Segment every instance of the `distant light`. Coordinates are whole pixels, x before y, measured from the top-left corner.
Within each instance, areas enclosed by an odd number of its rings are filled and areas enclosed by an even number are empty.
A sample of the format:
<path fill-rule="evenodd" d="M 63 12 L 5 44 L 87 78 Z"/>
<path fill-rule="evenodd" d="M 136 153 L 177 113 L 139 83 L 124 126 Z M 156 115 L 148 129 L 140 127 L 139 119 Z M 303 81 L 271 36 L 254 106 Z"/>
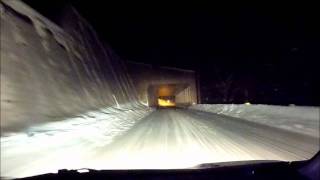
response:
<path fill-rule="evenodd" d="M 88 169 L 83 168 L 85 169 L 77 169 L 77 172 L 82 173 L 86 173 L 90 172 L 90 170 Z"/>
<path fill-rule="evenodd" d="M 166 107 L 173 106 L 177 105 L 175 103 L 169 100 L 165 100 L 160 98 L 158 98 L 158 105 L 161 106 Z"/>
<path fill-rule="evenodd" d="M 193 102 L 192 101 L 192 105 L 195 105 L 197 103 Z"/>
<path fill-rule="evenodd" d="M 247 105 L 251 105 L 251 103 L 250 102 L 246 102 L 243 104 Z"/>

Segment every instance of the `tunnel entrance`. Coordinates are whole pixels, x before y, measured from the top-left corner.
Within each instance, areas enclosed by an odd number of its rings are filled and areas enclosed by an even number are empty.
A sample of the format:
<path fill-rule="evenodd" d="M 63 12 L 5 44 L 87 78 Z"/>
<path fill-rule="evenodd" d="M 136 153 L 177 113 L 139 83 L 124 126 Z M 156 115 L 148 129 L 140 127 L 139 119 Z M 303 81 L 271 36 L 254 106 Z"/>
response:
<path fill-rule="evenodd" d="M 189 85 L 187 84 L 154 84 L 149 86 L 148 91 L 148 101 L 149 106 L 166 107 L 173 107 L 178 106 L 184 104 L 191 104 L 191 98 L 189 97 L 191 93 L 187 92 L 190 91 Z"/>
<path fill-rule="evenodd" d="M 176 105 L 175 100 L 175 96 L 159 96 L 158 99 L 158 106 L 163 107 L 175 107 Z"/>
<path fill-rule="evenodd" d="M 172 85 L 161 85 L 157 87 L 157 94 L 156 94 L 158 98 L 157 99 L 157 106 L 162 107 L 172 107 L 176 106 L 175 99 L 176 86 L 171 84 Z"/>
<path fill-rule="evenodd" d="M 148 64 L 127 61 L 128 71 L 134 85 L 137 91 L 138 99 L 144 104 L 150 106 L 157 106 L 160 104 L 166 104 L 168 100 L 177 106 L 184 105 L 188 105 L 193 104 L 200 103 L 200 92 L 198 88 L 199 86 L 199 82 L 195 73 L 195 71 L 177 68 L 152 65 Z"/>

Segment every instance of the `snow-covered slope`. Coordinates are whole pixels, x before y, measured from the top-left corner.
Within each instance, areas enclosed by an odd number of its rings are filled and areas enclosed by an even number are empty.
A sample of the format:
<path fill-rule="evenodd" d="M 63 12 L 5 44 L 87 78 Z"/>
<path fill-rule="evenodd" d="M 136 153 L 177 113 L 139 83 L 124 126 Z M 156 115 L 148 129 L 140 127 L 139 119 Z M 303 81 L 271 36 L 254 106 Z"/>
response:
<path fill-rule="evenodd" d="M 203 111 L 216 113 L 239 118 L 254 122 L 295 132 L 305 134 L 316 137 L 319 137 L 319 115 L 320 117 L 319 107 L 292 106 L 285 106 L 263 105 L 251 105 L 219 104 L 197 104 L 189 108 Z"/>
<path fill-rule="evenodd" d="M 132 108 L 140 108 L 141 104 L 138 100 L 135 89 L 127 73 L 122 60 L 108 47 L 101 42 L 90 24 L 81 17 L 74 9 L 70 9 L 64 19 L 63 26 L 58 26 L 19 0 L 0 0 L 1 56 L 1 132 L 19 131 L 37 124 L 67 119 L 73 116 L 100 109 L 125 104 L 131 104 Z"/>

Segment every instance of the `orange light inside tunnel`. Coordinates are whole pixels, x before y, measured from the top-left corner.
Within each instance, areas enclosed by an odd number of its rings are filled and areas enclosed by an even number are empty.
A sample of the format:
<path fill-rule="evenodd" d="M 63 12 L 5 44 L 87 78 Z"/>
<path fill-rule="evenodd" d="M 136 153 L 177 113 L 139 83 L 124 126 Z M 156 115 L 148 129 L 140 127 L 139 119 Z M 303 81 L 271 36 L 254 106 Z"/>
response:
<path fill-rule="evenodd" d="M 158 105 L 164 107 L 171 107 L 176 105 L 175 102 L 171 101 L 172 100 L 167 100 L 159 98 L 158 99 Z"/>

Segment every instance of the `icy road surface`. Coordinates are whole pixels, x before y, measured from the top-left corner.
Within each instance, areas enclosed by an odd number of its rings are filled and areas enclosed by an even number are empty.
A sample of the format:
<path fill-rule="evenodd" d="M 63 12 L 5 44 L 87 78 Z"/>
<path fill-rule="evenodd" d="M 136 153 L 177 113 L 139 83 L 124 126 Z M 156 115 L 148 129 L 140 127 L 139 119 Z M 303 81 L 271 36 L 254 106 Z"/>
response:
<path fill-rule="evenodd" d="M 136 123 L 119 136 L 114 137 L 110 143 L 100 142 L 100 145 L 86 141 L 81 138 L 74 137 L 69 139 L 67 143 L 56 143 L 50 136 L 46 137 L 46 141 L 38 147 L 16 145 L 12 146 L 8 145 L 11 149 L 5 149 L 8 155 L 2 153 L 1 160 L 1 172 L 2 176 L 10 176 L 19 177 L 51 172 L 57 172 L 58 169 L 69 168 L 120 169 L 137 169 L 144 168 L 148 169 L 155 168 L 159 169 L 166 168 L 188 168 L 203 163 L 249 160 L 283 160 L 287 161 L 309 159 L 319 150 L 319 138 L 291 132 L 227 116 L 193 110 L 177 109 L 160 109 L 150 114 Z M 90 138 L 91 134 L 87 133 L 85 138 Z M 44 146 L 50 146 L 51 148 L 44 149 Z M 65 141 L 62 135 L 60 141 Z M 109 129 L 105 129 L 106 135 Z"/>

